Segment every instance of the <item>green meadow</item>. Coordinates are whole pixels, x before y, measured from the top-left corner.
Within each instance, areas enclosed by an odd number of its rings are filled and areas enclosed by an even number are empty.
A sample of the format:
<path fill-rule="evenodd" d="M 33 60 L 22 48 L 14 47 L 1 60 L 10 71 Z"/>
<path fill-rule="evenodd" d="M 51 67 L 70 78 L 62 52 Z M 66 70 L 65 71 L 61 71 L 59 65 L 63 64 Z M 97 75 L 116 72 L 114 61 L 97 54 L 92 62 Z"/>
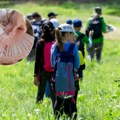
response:
<path fill-rule="evenodd" d="M 73 20 L 77 18 L 81 19 L 83 22 L 83 26 L 82 31 L 84 32 L 87 21 L 92 14 L 93 7 L 100 5 L 103 9 L 103 16 L 106 22 L 113 25 L 117 28 L 114 32 L 104 34 L 105 38 L 102 60 L 100 64 L 96 63 L 96 59 L 91 63 L 87 58 L 87 51 L 85 60 L 86 64 L 86 68 L 84 71 L 84 77 L 83 81 L 80 81 L 80 89 L 78 97 L 78 101 L 77 105 L 78 111 L 78 120 L 120 120 L 120 22 L 119 7 L 118 5 L 96 4 L 76 4 L 69 2 L 70 3 L 52 5 L 43 3 L 36 3 L 38 4 L 33 3 L 15 4 L 5 7 L 7 8 L 14 9 L 26 15 L 29 13 L 37 11 L 43 16 L 47 18 L 47 13 L 50 11 L 54 11 L 59 14 L 57 18 L 59 19 L 60 23 L 65 22 L 67 18 L 71 18 Z M 54 118 L 52 108 L 51 100 L 47 98 L 44 98 L 43 104 L 36 104 L 36 99 L 37 87 L 33 85 L 34 62 L 28 63 L 26 59 L 23 59 L 22 61 L 16 64 L 8 66 L 0 66 L 0 120 L 53 120 Z"/>

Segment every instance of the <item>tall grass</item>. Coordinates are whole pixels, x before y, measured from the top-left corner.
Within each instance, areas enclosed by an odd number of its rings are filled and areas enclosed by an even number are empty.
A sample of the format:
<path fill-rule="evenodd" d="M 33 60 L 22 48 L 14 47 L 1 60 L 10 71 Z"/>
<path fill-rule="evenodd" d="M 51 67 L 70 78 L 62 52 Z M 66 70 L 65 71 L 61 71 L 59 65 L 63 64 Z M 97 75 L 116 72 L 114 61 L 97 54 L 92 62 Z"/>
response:
<path fill-rule="evenodd" d="M 104 35 L 106 40 L 104 46 L 102 60 L 101 64 L 97 64 L 95 60 L 91 63 L 87 58 L 87 52 L 86 55 L 86 69 L 84 72 L 84 79 L 80 83 L 81 90 L 79 91 L 77 107 L 78 107 L 78 120 L 82 119 L 83 120 L 120 120 L 120 44 L 120 39 L 119 32 L 115 32 Z M 34 85 L 33 82 L 34 62 L 30 63 L 27 63 L 26 58 L 20 62 L 14 65 L 8 66 L 0 66 L 0 120 L 53 120 L 54 118 L 52 109 L 51 100 L 47 98 L 44 99 L 43 104 L 36 104 L 36 99 L 35 101 L 37 89 Z M 85 25 L 87 20 L 92 12 L 91 8 L 94 7 L 94 3 L 90 8 L 86 9 L 86 5 L 81 6 L 81 8 L 76 8 L 71 6 L 71 7 L 49 5 L 28 3 L 28 4 L 17 4 L 13 6 L 9 6 L 9 8 L 17 10 L 21 12 L 26 15 L 31 12 L 37 11 L 45 17 L 47 17 L 47 13 L 50 11 L 54 11 L 58 13 L 58 18 L 62 24 L 68 18 L 74 19 L 77 18 L 81 18 L 83 21 L 83 30 L 85 29 Z M 119 22 L 120 18 L 118 17 L 109 15 L 105 12 L 104 16 L 107 22 L 111 23 L 119 28 L 120 27 Z M 108 35 L 111 34 L 110 41 Z M 106 12 L 107 8 L 103 7 Z"/>

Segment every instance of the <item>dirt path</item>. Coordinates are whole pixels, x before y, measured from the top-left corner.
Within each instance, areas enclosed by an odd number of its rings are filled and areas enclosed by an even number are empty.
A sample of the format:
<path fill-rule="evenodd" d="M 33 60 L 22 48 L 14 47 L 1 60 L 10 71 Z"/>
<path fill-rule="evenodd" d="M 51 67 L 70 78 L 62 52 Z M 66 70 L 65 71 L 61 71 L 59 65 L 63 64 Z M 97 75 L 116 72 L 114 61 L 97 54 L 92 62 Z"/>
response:
<path fill-rule="evenodd" d="M 120 28 L 118 28 L 113 32 L 112 32 L 104 34 L 105 38 L 105 39 L 110 40 L 120 40 Z"/>

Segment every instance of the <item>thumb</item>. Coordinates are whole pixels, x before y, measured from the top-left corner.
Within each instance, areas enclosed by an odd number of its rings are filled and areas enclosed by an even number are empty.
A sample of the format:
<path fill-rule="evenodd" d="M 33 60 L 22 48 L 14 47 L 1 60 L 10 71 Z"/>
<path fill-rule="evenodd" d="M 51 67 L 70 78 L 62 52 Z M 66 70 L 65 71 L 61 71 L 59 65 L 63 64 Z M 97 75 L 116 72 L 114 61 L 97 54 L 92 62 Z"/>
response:
<path fill-rule="evenodd" d="M 6 34 L 7 33 L 9 35 L 14 35 L 16 33 L 17 29 L 17 25 L 9 24 L 5 27 Z"/>

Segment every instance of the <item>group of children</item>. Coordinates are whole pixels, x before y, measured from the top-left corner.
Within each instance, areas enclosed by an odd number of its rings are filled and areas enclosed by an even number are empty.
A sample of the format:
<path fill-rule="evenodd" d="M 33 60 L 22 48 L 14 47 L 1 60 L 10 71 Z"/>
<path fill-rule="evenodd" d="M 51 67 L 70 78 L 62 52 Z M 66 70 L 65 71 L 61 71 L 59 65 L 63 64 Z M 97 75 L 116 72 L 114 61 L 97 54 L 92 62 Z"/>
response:
<path fill-rule="evenodd" d="M 94 33 L 96 32 L 91 29 L 90 29 L 88 34 L 86 35 L 80 32 L 82 27 L 82 22 L 79 18 L 73 21 L 71 20 L 67 20 L 66 23 L 59 25 L 55 20 L 51 21 L 50 19 L 47 20 L 45 20 L 42 24 L 41 30 L 41 35 L 37 43 L 36 48 L 35 68 L 34 71 L 34 84 L 39 87 L 38 88 L 37 99 L 37 103 L 42 102 L 46 88 L 46 83 L 48 82 L 50 96 L 52 103 L 55 118 L 59 119 L 62 114 L 64 113 L 71 119 L 76 120 L 77 116 L 77 97 L 79 89 L 79 79 L 83 79 L 83 71 L 85 68 L 84 57 L 85 59 L 85 42 L 86 44 L 88 49 L 91 49 L 93 45 L 94 45 L 92 41 Z M 99 12 L 102 8 L 96 8 L 95 11 Z M 50 14 L 54 14 L 54 16 L 58 15 L 54 13 L 50 13 Z M 104 31 L 106 31 L 105 28 Z M 90 58 L 93 59 L 93 57 Z M 98 61 L 100 60 L 99 58 Z"/>
<path fill-rule="evenodd" d="M 69 117 L 75 119 L 77 118 L 77 105 L 76 107 L 77 102 L 77 98 L 79 87 L 79 79 L 81 79 L 83 78 L 83 74 L 82 72 L 85 68 L 85 63 L 81 61 L 84 61 L 83 55 L 84 57 L 84 41 L 89 45 L 87 46 L 91 47 L 91 37 L 90 35 L 89 40 L 84 34 L 80 33 L 81 23 L 81 21 L 80 20 L 76 20 L 74 28 L 71 25 L 67 24 L 61 24 L 56 30 L 51 21 L 46 21 L 42 26 L 42 34 L 41 38 L 38 43 L 36 49 L 35 69 L 34 74 L 34 84 L 38 86 L 37 103 L 42 101 L 43 99 L 46 87 L 46 83 L 48 82 L 50 86 L 49 93 L 50 93 L 50 97 L 52 101 L 53 108 L 55 116 L 59 118 L 63 113 L 63 110 L 68 116 Z M 68 51 L 71 44 L 74 44 L 74 48 L 73 51 L 71 51 L 74 58 L 74 63 L 73 65 L 74 71 L 72 70 L 73 73 L 76 72 L 74 76 L 75 82 L 75 95 L 71 98 L 64 99 L 57 96 L 51 86 L 52 82 L 51 83 L 51 79 L 54 75 L 54 71 L 56 62 L 56 59 L 58 55 L 57 50 L 57 46 L 61 53 L 63 51 Z M 49 61 L 51 61 L 51 65 L 52 69 L 50 69 Z M 62 75 L 61 73 L 61 80 L 63 79 L 64 71 Z M 81 38 L 81 35 L 83 35 L 83 38 Z M 62 71 L 63 68 L 62 67 L 60 71 Z M 80 62 L 82 63 L 80 66 Z M 55 86 L 55 84 L 52 85 Z M 73 30 L 75 29 L 76 31 Z M 80 47 L 83 46 L 82 48 Z M 46 68 L 48 67 L 49 69 Z M 78 78 L 75 77 L 77 76 Z M 83 45 L 82 43 L 83 41 Z M 78 77 L 77 75 L 78 73 Z"/>
<path fill-rule="evenodd" d="M 80 60 L 78 52 L 78 48 L 76 44 L 74 44 L 74 30 L 71 25 L 66 24 L 62 24 L 56 29 L 50 21 L 46 21 L 43 26 L 43 31 L 44 31 L 39 42 L 38 42 L 36 50 L 35 68 L 34 75 L 34 84 L 38 86 L 38 90 L 37 101 L 38 102 L 43 100 L 44 92 L 45 92 L 46 82 L 49 81 L 52 86 L 50 87 L 51 93 L 50 91 L 51 95 L 50 96 L 52 101 L 55 117 L 59 118 L 63 113 L 63 110 L 71 119 L 73 115 L 73 113 L 75 113 L 74 118 L 75 120 L 77 116 L 77 110 L 76 103 L 78 90 L 76 86 L 75 93 L 75 95 L 71 98 L 63 99 L 56 95 L 54 89 L 51 89 L 56 87 L 56 82 L 57 84 L 56 80 L 55 83 L 50 80 L 55 76 L 56 60 L 58 56 L 58 50 L 60 55 L 63 51 L 68 51 L 71 44 L 75 46 L 71 52 L 74 60 L 73 68 L 75 69 L 71 70 L 73 75 L 74 73 L 75 72 L 72 70 L 77 69 L 76 70 L 80 68 Z M 78 82 L 77 81 L 77 86 L 79 86 Z M 61 75 L 61 79 L 63 79 Z M 48 61 L 48 62 L 45 61 L 49 60 Z M 63 70 L 58 71 L 59 72 Z M 63 58 L 64 60 L 64 57 Z M 64 73 L 63 74 L 64 76 Z M 72 99 L 73 98 L 75 99 Z"/>

